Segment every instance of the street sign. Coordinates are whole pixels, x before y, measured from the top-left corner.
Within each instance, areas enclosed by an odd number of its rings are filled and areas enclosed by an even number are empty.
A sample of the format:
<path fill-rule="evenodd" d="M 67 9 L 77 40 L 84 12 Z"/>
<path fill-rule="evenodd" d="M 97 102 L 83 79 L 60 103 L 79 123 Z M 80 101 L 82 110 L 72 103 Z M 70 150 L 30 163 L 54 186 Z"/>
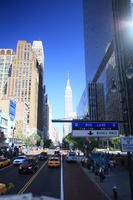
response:
<path fill-rule="evenodd" d="M 121 140 L 121 151 L 124 152 L 133 152 L 133 136 L 124 136 L 126 137 L 122 137 Z"/>
<path fill-rule="evenodd" d="M 15 117 L 16 109 L 16 103 L 14 102 L 10 99 L 9 104 L 9 111 L 10 121 L 14 121 Z"/>
<path fill-rule="evenodd" d="M 72 122 L 72 133 L 73 137 L 117 137 L 119 134 L 119 124 L 116 122 Z"/>

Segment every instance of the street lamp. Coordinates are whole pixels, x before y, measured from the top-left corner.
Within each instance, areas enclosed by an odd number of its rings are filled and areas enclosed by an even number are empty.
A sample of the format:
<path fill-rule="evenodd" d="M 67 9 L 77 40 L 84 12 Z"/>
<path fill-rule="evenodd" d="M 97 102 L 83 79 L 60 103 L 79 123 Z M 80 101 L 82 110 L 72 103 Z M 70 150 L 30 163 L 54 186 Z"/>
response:
<path fill-rule="evenodd" d="M 12 138 L 12 147 L 14 147 L 14 131 L 17 129 L 15 127 L 11 127 L 12 131 L 13 129 Z"/>

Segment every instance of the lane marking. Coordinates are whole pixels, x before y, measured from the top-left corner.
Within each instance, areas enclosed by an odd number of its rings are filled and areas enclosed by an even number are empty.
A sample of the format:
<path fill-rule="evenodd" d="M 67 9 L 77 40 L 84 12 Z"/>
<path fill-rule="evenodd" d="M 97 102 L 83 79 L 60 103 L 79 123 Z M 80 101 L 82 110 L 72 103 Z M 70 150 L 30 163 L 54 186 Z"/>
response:
<path fill-rule="evenodd" d="M 17 194 L 23 194 L 25 191 L 27 189 L 37 176 L 47 163 L 48 161 L 48 160 L 45 162 L 44 163 L 39 169 L 29 180 L 22 188 Z"/>
<path fill-rule="evenodd" d="M 63 163 L 62 159 L 63 161 L 62 156 L 61 154 L 61 173 L 60 171 L 61 175 L 61 192 L 60 190 L 61 195 L 60 193 L 61 197 L 60 200 L 64 200 L 64 196 L 63 183 Z"/>

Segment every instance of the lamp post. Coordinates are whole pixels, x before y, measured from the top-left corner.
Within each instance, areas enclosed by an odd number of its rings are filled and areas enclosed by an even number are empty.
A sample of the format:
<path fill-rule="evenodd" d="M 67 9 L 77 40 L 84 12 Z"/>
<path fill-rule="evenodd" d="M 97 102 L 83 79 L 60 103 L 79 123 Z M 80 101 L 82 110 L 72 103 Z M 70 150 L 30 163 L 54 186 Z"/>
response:
<path fill-rule="evenodd" d="M 12 136 L 12 146 L 14 149 L 14 135 L 16 128 L 15 127 L 11 127 L 12 131 L 13 129 Z"/>

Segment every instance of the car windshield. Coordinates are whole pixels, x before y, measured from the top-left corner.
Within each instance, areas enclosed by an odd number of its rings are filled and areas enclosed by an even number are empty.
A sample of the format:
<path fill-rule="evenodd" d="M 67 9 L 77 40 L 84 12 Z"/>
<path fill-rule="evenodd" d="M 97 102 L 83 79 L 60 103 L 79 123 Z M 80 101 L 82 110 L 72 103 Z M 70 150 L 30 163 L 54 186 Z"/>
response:
<path fill-rule="evenodd" d="M 26 157 L 20 156 L 15 159 L 26 159 L 24 158 Z"/>
<path fill-rule="evenodd" d="M 73 152 L 69 153 L 69 156 L 73 156 L 77 155 Z"/>
<path fill-rule="evenodd" d="M 22 163 L 26 164 L 29 164 L 33 162 L 33 160 L 31 159 L 27 159 L 29 160 L 26 160 Z"/>
<path fill-rule="evenodd" d="M 58 159 L 52 159 L 49 161 L 58 161 Z"/>
<path fill-rule="evenodd" d="M 43 152 L 42 151 L 40 155 L 47 156 L 47 153 Z"/>
<path fill-rule="evenodd" d="M 2 159 L 1 157 L 0 162 L 6 161 L 4 160 L 8 160 L 4 158 Z"/>
<path fill-rule="evenodd" d="M 24 160 L 23 164 L 28 164 L 29 163 L 28 160 Z"/>

